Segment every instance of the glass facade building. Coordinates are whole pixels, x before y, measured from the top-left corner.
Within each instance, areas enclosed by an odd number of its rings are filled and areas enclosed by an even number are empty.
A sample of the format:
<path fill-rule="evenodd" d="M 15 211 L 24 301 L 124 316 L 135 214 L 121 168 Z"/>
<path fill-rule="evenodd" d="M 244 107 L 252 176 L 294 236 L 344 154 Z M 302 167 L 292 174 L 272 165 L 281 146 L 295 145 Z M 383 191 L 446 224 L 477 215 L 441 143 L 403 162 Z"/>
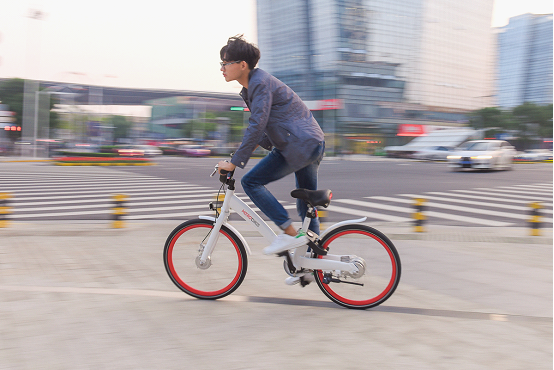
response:
<path fill-rule="evenodd" d="M 490 105 L 493 85 L 493 40 L 490 25 L 493 0 L 468 0 L 463 2 L 446 0 L 257 0 L 258 42 L 261 52 L 260 68 L 267 70 L 292 88 L 303 100 L 339 99 L 344 103 L 342 109 L 330 112 L 314 112 L 326 133 L 371 133 L 380 132 L 392 137 L 399 123 L 411 123 L 442 126 L 459 126 L 465 122 L 464 112 Z"/>
<path fill-rule="evenodd" d="M 505 108 L 512 108 L 527 102 L 532 102 L 538 104 L 551 104 L 553 100 L 553 14 L 545 15 L 524 14 L 510 19 L 509 24 L 498 29 L 498 51 L 497 86 L 498 106 Z"/>

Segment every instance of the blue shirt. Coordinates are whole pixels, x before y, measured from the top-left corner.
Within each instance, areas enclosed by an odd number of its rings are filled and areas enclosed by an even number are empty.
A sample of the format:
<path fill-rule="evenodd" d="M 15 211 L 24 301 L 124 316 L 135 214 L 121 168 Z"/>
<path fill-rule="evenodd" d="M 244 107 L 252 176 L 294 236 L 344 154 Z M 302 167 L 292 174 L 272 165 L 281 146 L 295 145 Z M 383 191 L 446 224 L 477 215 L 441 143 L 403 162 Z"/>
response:
<path fill-rule="evenodd" d="M 231 163 L 241 168 L 245 167 L 255 148 L 259 145 L 268 150 L 275 148 L 280 151 L 287 162 L 295 171 L 308 165 L 308 160 L 320 142 L 324 141 L 324 134 L 311 112 L 294 91 L 282 82 L 268 73 L 260 69 L 250 71 L 248 89 L 243 88 L 240 94 L 251 112 L 249 123 L 240 146 L 231 159 Z"/>

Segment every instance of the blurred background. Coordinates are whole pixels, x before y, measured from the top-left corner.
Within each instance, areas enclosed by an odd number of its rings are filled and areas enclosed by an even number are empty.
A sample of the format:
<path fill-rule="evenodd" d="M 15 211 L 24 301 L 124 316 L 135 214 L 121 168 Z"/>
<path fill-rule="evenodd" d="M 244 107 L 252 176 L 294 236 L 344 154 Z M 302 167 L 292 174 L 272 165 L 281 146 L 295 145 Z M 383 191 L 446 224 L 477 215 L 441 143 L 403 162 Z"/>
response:
<path fill-rule="evenodd" d="M 0 153 L 7 155 L 49 157 L 58 150 L 114 151 L 122 145 L 147 145 L 158 148 L 165 154 L 186 154 L 187 149 L 203 149 L 212 154 L 226 154 L 238 146 L 250 115 L 238 94 L 240 86 L 237 82 L 226 83 L 219 70 L 219 50 L 231 35 L 242 34 L 261 48 L 260 67 L 288 84 L 307 103 L 326 134 L 327 155 L 362 154 L 412 157 L 416 151 L 404 146 L 417 138 L 447 135 L 447 139 L 427 140 L 426 149 L 442 145 L 454 147 L 469 139 L 507 139 L 518 151 L 552 149 L 552 2 L 544 0 L 521 2 L 506 0 L 284 0 L 280 1 L 258 0 L 195 2 L 158 1 L 156 10 L 148 3 L 98 1 L 93 4 L 78 4 L 68 1 L 3 2 L 0 6 L 0 129 Z"/>

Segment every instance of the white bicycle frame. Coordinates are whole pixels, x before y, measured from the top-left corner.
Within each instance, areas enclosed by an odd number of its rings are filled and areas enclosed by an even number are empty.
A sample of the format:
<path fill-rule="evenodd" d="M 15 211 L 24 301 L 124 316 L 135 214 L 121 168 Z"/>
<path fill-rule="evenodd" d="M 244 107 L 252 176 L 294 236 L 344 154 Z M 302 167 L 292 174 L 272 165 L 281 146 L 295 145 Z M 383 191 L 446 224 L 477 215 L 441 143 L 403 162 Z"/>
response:
<path fill-rule="evenodd" d="M 208 260 L 216 245 L 220 234 L 218 230 L 224 225 L 236 234 L 244 244 L 248 254 L 252 253 L 243 236 L 233 227 L 227 222 L 232 209 L 246 221 L 251 223 L 256 229 L 267 241 L 269 245 L 277 235 L 259 215 L 244 202 L 235 195 L 235 191 L 228 188 L 225 193 L 225 197 L 222 205 L 219 217 L 200 216 L 200 218 L 215 221 L 214 226 L 206 243 L 202 252 L 200 263 L 204 263 Z M 309 245 L 307 245 L 296 248 L 293 252 L 289 252 L 293 264 L 297 271 L 303 270 L 321 270 L 326 272 L 335 270 L 347 272 L 351 274 L 357 273 L 358 269 L 356 265 L 350 262 L 341 262 L 341 255 L 336 255 L 328 254 L 319 258 L 313 258 L 305 257 Z M 335 224 L 325 230 L 320 237 L 320 239 L 333 230 L 343 225 L 363 222 L 367 219 L 365 218 L 343 221 Z M 303 220 L 302 230 L 307 231 L 311 219 L 307 217 Z"/>

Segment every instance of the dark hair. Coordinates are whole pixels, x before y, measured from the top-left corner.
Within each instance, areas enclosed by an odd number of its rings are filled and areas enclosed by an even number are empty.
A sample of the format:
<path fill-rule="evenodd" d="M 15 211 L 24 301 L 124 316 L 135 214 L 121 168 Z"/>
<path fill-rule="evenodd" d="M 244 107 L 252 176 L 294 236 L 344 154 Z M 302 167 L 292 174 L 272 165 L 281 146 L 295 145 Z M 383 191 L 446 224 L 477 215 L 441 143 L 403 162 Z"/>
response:
<path fill-rule="evenodd" d="M 260 50 L 253 44 L 246 41 L 243 37 L 243 35 L 237 35 L 229 38 L 227 44 L 221 49 L 220 53 L 220 57 L 222 61 L 245 61 L 248 65 L 251 70 L 255 68 L 260 58 Z"/>

